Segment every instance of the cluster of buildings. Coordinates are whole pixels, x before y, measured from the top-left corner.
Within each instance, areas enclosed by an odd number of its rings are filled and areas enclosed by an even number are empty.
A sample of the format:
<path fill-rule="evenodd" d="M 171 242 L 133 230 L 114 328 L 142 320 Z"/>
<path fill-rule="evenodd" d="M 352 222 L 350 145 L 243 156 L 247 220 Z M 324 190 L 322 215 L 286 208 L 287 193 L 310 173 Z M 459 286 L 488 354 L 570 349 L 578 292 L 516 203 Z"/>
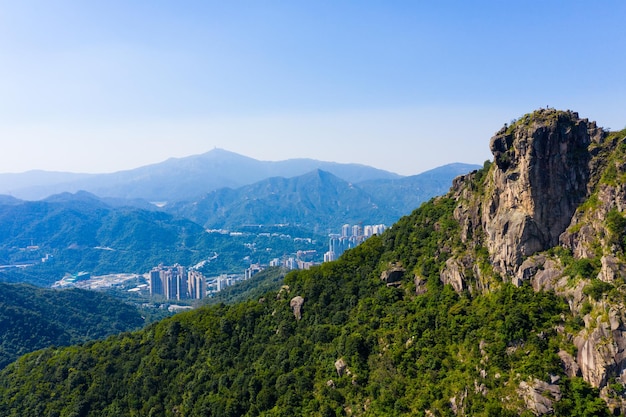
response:
<path fill-rule="evenodd" d="M 152 269 L 149 274 L 150 297 L 158 296 L 169 300 L 202 299 L 239 282 L 250 279 L 259 272 L 264 270 L 265 266 L 258 264 L 252 264 L 241 274 L 224 274 L 211 278 L 205 278 L 202 273 L 192 268 L 188 269 L 178 264 L 171 266 L 160 265 Z M 316 263 L 306 259 L 314 258 L 316 251 L 310 251 L 298 251 L 296 258 L 290 257 L 281 259 L 277 258 L 270 262 L 270 266 L 281 266 L 291 269 L 308 269 Z"/>
<path fill-rule="evenodd" d="M 247 280 L 251 278 L 259 272 L 265 269 L 259 264 L 252 264 L 250 268 L 246 269 L 243 275 L 239 274 L 222 274 L 216 277 L 212 278 L 206 280 L 206 285 L 209 297 L 214 294 L 223 290 L 227 287 L 231 286 L 241 281 Z"/>
<path fill-rule="evenodd" d="M 299 269 L 300 270 L 310 269 L 310 268 L 318 263 L 313 261 L 318 252 L 314 250 L 309 250 L 305 251 L 299 250 L 296 255 L 296 257 L 275 258 L 270 261 L 269 266 L 274 266 L 283 267 L 289 270 Z"/>
<path fill-rule="evenodd" d="M 252 278 L 255 274 L 263 270 L 263 266 L 259 264 L 252 264 L 242 275 L 232 274 L 224 274 L 207 280 L 198 270 L 177 265 L 171 266 L 158 265 L 149 272 L 149 278 L 150 296 L 161 296 L 168 300 L 201 299 L 220 291 L 238 282 Z M 355 247 L 371 236 L 377 234 L 382 234 L 386 228 L 384 224 L 363 226 L 346 224 L 342 226 L 341 234 L 329 234 L 329 250 L 324 255 L 324 262 L 336 260 L 348 249 Z M 316 264 L 313 260 L 317 254 L 315 250 L 298 251 L 295 257 L 276 258 L 269 262 L 269 266 L 281 266 L 290 270 L 299 269 L 307 269 Z"/>
<path fill-rule="evenodd" d="M 340 257 L 345 251 L 358 245 L 373 235 L 380 235 L 385 231 L 386 226 L 382 224 L 376 225 L 365 225 L 367 226 L 344 224 L 342 227 L 341 234 L 329 234 L 329 249 L 324 255 L 324 262 L 334 261 Z"/>
<path fill-rule="evenodd" d="M 160 265 L 152 269 L 149 273 L 149 278 L 150 296 L 161 296 L 169 300 L 198 299 L 203 299 L 206 295 L 206 280 L 202 273 L 193 269 L 189 269 L 177 264 L 173 266 L 168 266 Z"/>

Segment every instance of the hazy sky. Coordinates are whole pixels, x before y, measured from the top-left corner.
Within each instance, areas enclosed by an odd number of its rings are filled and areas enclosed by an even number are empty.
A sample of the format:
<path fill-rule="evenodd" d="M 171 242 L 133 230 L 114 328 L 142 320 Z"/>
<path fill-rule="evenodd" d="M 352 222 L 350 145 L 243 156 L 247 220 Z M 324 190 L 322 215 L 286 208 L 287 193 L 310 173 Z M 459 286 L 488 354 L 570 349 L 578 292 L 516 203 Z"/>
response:
<path fill-rule="evenodd" d="M 622 130 L 626 124 L 626 1 L 379 1 L 159 1 L 62 1 L 0 0 L 0 172 L 19 172 L 34 169 L 80 172 L 111 172 L 221 148 L 266 161 L 305 157 L 330 161 L 363 163 L 409 176 L 449 162 L 481 163 L 491 157 L 488 147 L 490 137 L 506 122 L 545 105 L 574 110 L 605 127 Z"/>

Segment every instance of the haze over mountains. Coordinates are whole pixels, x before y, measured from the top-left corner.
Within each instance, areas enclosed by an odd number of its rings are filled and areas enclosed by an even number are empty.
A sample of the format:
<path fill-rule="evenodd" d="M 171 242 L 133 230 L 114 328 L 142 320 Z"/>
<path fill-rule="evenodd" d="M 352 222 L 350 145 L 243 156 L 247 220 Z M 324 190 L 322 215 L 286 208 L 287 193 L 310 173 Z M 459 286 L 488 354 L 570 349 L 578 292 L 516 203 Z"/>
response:
<path fill-rule="evenodd" d="M 292 159 L 275 162 L 258 160 L 221 149 L 214 149 L 206 153 L 182 158 L 171 158 L 163 162 L 145 166 L 130 170 L 103 174 L 83 174 L 37 171 L 15 174 L 0 174 L 0 194 L 8 194 L 21 199 L 38 200 L 57 193 L 84 190 L 102 197 L 131 198 L 139 198 L 151 201 L 177 201 L 194 199 L 206 193 L 225 187 L 235 188 L 257 182 L 270 177 L 293 177 L 318 169 L 327 171 L 349 182 L 358 182 L 376 179 L 400 179 L 401 175 L 359 164 L 345 164 L 307 159 Z"/>
<path fill-rule="evenodd" d="M 253 262 L 267 261 L 298 250 L 316 250 L 322 260 L 327 233 L 337 233 L 343 224 L 391 224 L 434 196 L 445 193 L 456 176 L 473 171 L 478 165 L 452 164 L 415 176 L 405 177 L 359 164 L 341 164 L 303 159 L 278 162 L 263 162 L 218 149 L 205 154 L 177 159 L 118 173 L 93 175 L 34 171 L 21 174 L 0 174 L 0 191 L 14 195 L 0 195 L 0 265 L 9 265 L 13 269 L 0 271 L 0 281 L 25 282 L 48 286 L 66 273 L 86 271 L 96 274 L 120 272 L 142 273 L 161 262 L 190 265 L 219 253 L 206 272 L 240 272 Z M 255 229 L 254 236 L 238 240 L 223 235 L 205 233 L 205 229 L 225 229 L 240 232 L 250 225 L 263 226 L 265 230 Z M 266 240 L 261 234 L 279 224 L 276 233 L 318 242 L 296 248 L 293 241 Z M 14 269 L 18 264 L 34 265 L 22 270 Z M 253 249 L 256 244 L 265 249 L 262 255 Z M 53 262 L 38 262 L 50 256 Z M 35 202 L 22 199 L 43 197 Z M 250 183 L 236 188 L 226 186 Z"/>
<path fill-rule="evenodd" d="M 358 164 L 344 164 L 306 159 L 294 159 L 276 162 L 260 161 L 220 149 L 215 149 L 204 154 L 181 158 L 173 158 L 161 163 L 109 174 L 81 174 L 35 171 L 18 174 L 0 174 L 0 204 L 9 205 L 20 204 L 20 199 L 53 202 L 85 199 L 88 193 L 110 207 L 131 206 L 155 211 L 155 204 L 171 214 L 189 219 L 208 228 L 236 228 L 242 225 L 259 224 L 291 224 L 305 227 L 318 233 L 326 233 L 346 223 L 391 224 L 434 196 L 443 194 L 447 191 L 454 177 L 467 173 L 481 166 L 457 163 L 437 168 L 418 175 L 405 177 L 386 171 Z"/>

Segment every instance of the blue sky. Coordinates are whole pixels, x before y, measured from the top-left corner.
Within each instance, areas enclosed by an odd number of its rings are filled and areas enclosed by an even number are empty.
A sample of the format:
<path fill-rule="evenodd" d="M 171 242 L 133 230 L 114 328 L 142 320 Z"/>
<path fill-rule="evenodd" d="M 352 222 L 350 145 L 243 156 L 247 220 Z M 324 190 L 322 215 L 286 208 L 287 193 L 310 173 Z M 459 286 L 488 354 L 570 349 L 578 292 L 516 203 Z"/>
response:
<path fill-rule="evenodd" d="M 110 172 L 221 148 L 266 161 L 305 157 L 332 161 L 363 163 L 409 176 L 451 162 L 481 163 L 490 157 L 489 138 L 506 122 L 545 105 L 574 110 L 605 127 L 622 130 L 626 125 L 626 2 L 538 1 L 157 1 L 0 1 L 0 172 L 20 172 L 32 169 L 80 172 Z"/>

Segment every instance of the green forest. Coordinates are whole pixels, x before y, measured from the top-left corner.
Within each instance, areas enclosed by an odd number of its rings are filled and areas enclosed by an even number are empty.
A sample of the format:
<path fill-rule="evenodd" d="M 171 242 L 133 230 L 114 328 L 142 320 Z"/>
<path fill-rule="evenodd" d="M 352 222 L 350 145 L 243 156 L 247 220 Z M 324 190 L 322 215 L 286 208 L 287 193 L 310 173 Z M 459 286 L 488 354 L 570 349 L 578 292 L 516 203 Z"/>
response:
<path fill-rule="evenodd" d="M 220 304 L 173 316 L 142 330 L 68 348 L 51 348 L 26 355 L 2 371 L 0 379 L 0 415 L 9 416 L 263 416 L 421 415 L 454 416 L 452 401 L 468 415 L 483 416 L 532 415 L 515 393 L 521 381 L 560 379 L 561 398 L 554 402 L 554 416 L 599 416 L 610 414 L 598 391 L 577 377 L 566 377 L 557 353 L 561 349 L 574 352 L 574 345 L 554 328 L 580 329 L 581 321 L 570 314 L 566 302 L 552 292 L 535 292 L 527 284 L 519 287 L 501 282 L 485 294 L 459 293 L 441 282 L 438 274 L 450 250 L 461 243 L 457 223 L 453 220 L 454 200 L 440 197 L 425 204 L 384 233 L 345 253 L 340 260 L 287 275 L 281 288 L 254 299 L 232 305 Z M 391 261 L 417 273 L 422 280 L 404 279 L 399 286 L 387 286 L 379 277 Z M 297 319 L 289 302 L 296 296 L 304 298 L 301 320 Z"/>
<path fill-rule="evenodd" d="M 0 369 L 25 353 L 51 346 L 66 346 L 104 337 L 126 331 L 139 329 L 145 325 L 144 320 L 138 311 L 129 305 L 122 303 L 117 299 L 102 293 L 75 289 L 71 290 L 57 290 L 45 289 L 23 284 L 19 285 L 0 283 Z"/>

